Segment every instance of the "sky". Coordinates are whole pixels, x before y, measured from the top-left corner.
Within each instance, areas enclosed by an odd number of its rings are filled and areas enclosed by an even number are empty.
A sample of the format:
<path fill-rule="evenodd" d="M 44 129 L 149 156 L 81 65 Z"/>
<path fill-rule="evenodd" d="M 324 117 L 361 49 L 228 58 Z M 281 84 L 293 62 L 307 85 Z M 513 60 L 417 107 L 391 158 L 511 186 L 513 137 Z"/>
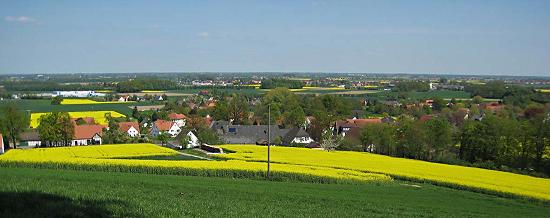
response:
<path fill-rule="evenodd" d="M 351 72 L 374 73 L 435 73 L 550 76 L 550 1 L 520 0 L 515 1 L 497 0 L 469 1 L 447 0 L 428 0 L 331 1 L 317 0 L 239 1 L 198 1 L 139 1 L 102 1 L 60 0 L 52 1 L 0 0 L 0 74 L 33 73 L 185 72 Z"/>

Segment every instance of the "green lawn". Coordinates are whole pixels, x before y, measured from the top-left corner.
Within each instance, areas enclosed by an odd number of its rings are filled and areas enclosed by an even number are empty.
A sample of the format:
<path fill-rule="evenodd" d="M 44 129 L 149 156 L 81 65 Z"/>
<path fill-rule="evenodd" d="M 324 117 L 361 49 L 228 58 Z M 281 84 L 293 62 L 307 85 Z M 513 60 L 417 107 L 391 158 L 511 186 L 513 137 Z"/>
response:
<path fill-rule="evenodd" d="M 221 217 L 363 217 L 368 216 L 389 217 L 431 216 L 442 217 L 546 217 L 550 212 L 550 206 L 521 200 L 501 198 L 472 192 L 456 190 L 424 184 L 412 184 L 408 182 L 373 183 L 360 185 L 295 183 L 287 182 L 276 182 L 223 178 L 194 177 L 123 173 L 90 172 L 78 171 L 18 168 L 0 168 L 0 176 L 3 184 L 0 188 L 0 217 Z"/>

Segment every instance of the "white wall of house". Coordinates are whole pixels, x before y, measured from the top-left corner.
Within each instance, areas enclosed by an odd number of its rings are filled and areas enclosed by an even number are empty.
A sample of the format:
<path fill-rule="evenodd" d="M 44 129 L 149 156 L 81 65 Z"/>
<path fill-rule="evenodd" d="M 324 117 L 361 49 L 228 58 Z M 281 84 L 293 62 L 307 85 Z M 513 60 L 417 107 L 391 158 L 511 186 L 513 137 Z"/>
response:
<path fill-rule="evenodd" d="M 295 137 L 292 142 L 294 143 L 305 144 L 310 143 L 315 141 L 310 137 Z"/>
<path fill-rule="evenodd" d="M 135 137 L 139 136 L 139 132 L 132 126 L 131 125 L 130 130 L 129 128 L 127 132 L 130 137 Z"/>
<path fill-rule="evenodd" d="M 177 123 L 175 124 L 179 126 L 177 127 L 182 127 L 186 125 L 186 120 L 184 119 L 176 119 L 178 120 L 172 120 L 172 122 Z"/>
<path fill-rule="evenodd" d="M 181 129 L 177 124 L 173 123 L 173 124 L 169 130 L 167 131 L 162 131 L 167 133 L 172 137 L 176 137 L 181 131 Z M 159 130 L 156 125 L 153 125 L 152 131 L 151 132 L 154 137 L 158 136 L 159 135 L 161 131 L 159 131 Z"/>
<path fill-rule="evenodd" d="M 189 139 L 190 139 L 187 145 L 187 148 L 192 148 L 201 146 L 200 145 L 198 139 L 193 132 L 189 131 L 187 134 L 188 137 L 189 135 Z"/>
<path fill-rule="evenodd" d="M 80 139 L 72 140 L 72 146 L 87 145 L 100 144 L 98 145 L 102 144 L 102 137 L 97 134 L 96 134 L 90 139 Z"/>
<path fill-rule="evenodd" d="M 37 147 L 41 146 L 41 141 L 27 141 L 28 148 L 29 147 Z"/>
<path fill-rule="evenodd" d="M 72 146 L 87 145 L 88 145 L 87 139 L 76 139 L 78 140 L 73 140 L 72 142 Z"/>

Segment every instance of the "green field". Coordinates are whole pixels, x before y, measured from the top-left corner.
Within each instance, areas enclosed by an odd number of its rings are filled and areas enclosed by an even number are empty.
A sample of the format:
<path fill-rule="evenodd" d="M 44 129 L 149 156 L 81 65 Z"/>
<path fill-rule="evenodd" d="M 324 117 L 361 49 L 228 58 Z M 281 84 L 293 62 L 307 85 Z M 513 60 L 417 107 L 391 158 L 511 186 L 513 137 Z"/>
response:
<path fill-rule="evenodd" d="M 401 182 L 371 183 L 359 185 L 276 182 L 239 179 L 120 173 L 93 172 L 20 168 L 0 168 L 0 174 L 3 184 L 0 188 L 0 217 L 221 217 L 363 217 L 367 216 L 388 217 L 546 217 L 550 212 L 548 205 L 516 199 L 507 199 L 476 193 L 445 188 L 421 183 Z"/>
<path fill-rule="evenodd" d="M 415 99 L 437 98 L 450 99 L 454 98 L 457 99 L 469 99 L 471 98 L 470 93 L 464 91 L 460 91 L 440 90 L 436 90 L 438 91 L 418 92 L 410 92 L 409 95 L 410 98 Z"/>
<path fill-rule="evenodd" d="M 92 111 L 115 111 L 123 114 L 127 116 L 131 115 L 132 110 L 129 106 L 140 105 L 149 105 L 152 103 L 144 102 L 137 103 L 137 102 L 121 104 L 119 103 L 92 104 L 74 105 L 51 105 L 51 101 L 46 99 L 22 99 L 20 100 L 8 100 L 0 102 L 0 107 L 4 105 L 12 102 L 16 104 L 20 110 L 29 111 L 32 113 L 37 112 L 69 112 Z"/>

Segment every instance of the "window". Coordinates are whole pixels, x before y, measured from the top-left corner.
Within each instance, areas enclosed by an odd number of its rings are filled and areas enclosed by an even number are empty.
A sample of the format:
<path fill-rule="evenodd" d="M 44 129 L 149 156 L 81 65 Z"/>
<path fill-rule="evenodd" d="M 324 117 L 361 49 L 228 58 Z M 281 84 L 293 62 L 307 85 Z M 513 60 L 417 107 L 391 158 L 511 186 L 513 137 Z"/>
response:
<path fill-rule="evenodd" d="M 236 133 L 236 128 L 234 127 L 230 127 L 228 130 L 229 133 Z"/>

